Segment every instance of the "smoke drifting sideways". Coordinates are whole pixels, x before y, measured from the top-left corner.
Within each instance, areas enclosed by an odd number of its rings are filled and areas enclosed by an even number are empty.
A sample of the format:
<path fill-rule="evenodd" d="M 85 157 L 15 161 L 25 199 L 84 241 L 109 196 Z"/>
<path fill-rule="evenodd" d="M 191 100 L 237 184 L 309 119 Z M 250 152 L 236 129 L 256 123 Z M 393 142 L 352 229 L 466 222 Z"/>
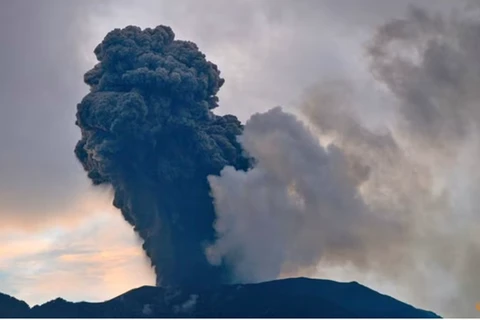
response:
<path fill-rule="evenodd" d="M 245 149 L 256 161 L 255 167 L 248 172 L 238 171 L 231 167 L 226 167 L 219 176 L 208 176 L 215 200 L 216 209 L 219 215 L 215 228 L 219 236 L 218 241 L 206 249 L 210 263 L 219 264 L 224 261 L 233 268 L 237 278 L 246 281 L 261 281 L 274 279 L 283 273 L 294 273 L 317 265 L 320 258 L 347 260 L 351 259 L 363 265 L 370 263 L 365 253 L 368 248 L 381 247 L 388 253 L 388 243 L 375 243 L 379 233 L 384 233 L 382 237 L 401 237 L 404 233 L 400 225 L 392 224 L 381 215 L 372 214 L 357 191 L 359 186 L 369 175 L 368 167 L 352 167 L 342 150 L 332 144 L 324 148 L 311 131 L 293 115 L 286 113 L 278 107 L 263 114 L 256 114 L 246 123 L 244 133 L 239 139 Z M 377 234 L 371 232 L 372 227 Z"/>
<path fill-rule="evenodd" d="M 476 316 L 479 312 L 475 308 L 480 292 L 480 242 L 477 236 L 480 226 L 478 193 L 480 186 L 477 160 L 480 155 L 480 109 L 478 105 L 480 90 L 480 22 L 471 11 L 448 16 L 434 15 L 413 6 L 404 19 L 397 19 L 379 27 L 366 47 L 373 78 L 368 80 L 371 91 L 363 92 L 364 84 L 345 81 L 323 82 L 308 94 L 296 117 L 277 108 L 263 114 L 255 114 L 247 123 L 239 140 L 244 148 L 255 160 L 255 166 L 247 171 L 226 167 L 219 176 L 208 176 L 218 217 L 214 225 L 219 238 L 205 250 L 211 264 L 230 266 L 237 279 L 245 281 L 263 281 L 287 275 L 320 274 L 323 267 L 339 266 L 358 271 L 357 275 L 374 275 L 398 286 L 407 288 L 414 304 L 432 309 L 446 316 Z M 393 114 L 382 126 L 372 126 L 363 121 L 362 112 L 367 106 L 361 104 L 374 102 Z"/>
<path fill-rule="evenodd" d="M 213 225 L 215 217 L 207 176 L 218 174 L 227 164 L 239 170 L 246 170 L 249 166 L 249 160 L 243 156 L 242 149 L 236 138 L 242 131 L 242 126 L 235 116 L 230 115 L 220 116 L 214 115 L 212 111 L 218 104 L 217 92 L 224 82 L 216 65 L 207 61 L 194 43 L 176 40 L 171 28 L 163 26 L 144 29 L 130 26 L 123 29 L 116 29 L 109 33 L 94 51 L 99 63 L 91 70 L 86 73 L 84 79 L 90 90 L 77 107 L 77 124 L 80 128 L 82 136 L 75 149 L 75 153 L 94 185 L 106 184 L 112 186 L 114 191 L 114 206 L 120 209 L 124 217 L 144 241 L 143 248 L 150 259 L 157 275 L 157 285 L 167 286 L 212 284 L 228 281 L 229 275 L 227 268 L 209 264 L 204 254 L 204 245 L 215 240 Z"/>

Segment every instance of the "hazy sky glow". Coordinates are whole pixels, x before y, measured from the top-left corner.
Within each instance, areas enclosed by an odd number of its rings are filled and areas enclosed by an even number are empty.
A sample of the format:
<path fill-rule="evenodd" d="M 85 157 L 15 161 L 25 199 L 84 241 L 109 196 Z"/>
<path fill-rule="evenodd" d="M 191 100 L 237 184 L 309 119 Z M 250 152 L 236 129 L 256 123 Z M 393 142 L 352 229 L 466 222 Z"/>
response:
<path fill-rule="evenodd" d="M 98 301 L 110 298 L 131 288 L 154 283 L 155 279 L 135 234 L 111 204 L 111 195 L 108 189 L 92 188 L 72 152 L 80 132 L 74 124 L 76 105 L 87 91 L 87 86 L 83 84 L 83 73 L 95 65 L 93 50 L 109 30 L 133 24 L 142 27 L 151 27 L 161 24 L 171 26 L 178 38 L 194 41 L 211 61 L 218 65 L 226 82 L 220 93 L 219 113 L 235 113 L 243 122 L 253 114 L 281 105 L 288 110 L 295 110 L 311 88 L 328 79 L 345 78 L 363 84 L 369 93 L 373 86 L 365 55 L 365 44 L 377 26 L 396 17 L 402 17 L 410 3 L 439 12 L 448 12 L 457 7 L 463 9 L 465 1 L 330 0 L 316 1 L 290 0 L 249 0 L 157 1 L 153 0 L 85 1 L 44 0 L 40 1 L 9 0 L 0 2 L 0 110 L 0 236 L 0 291 L 13 295 L 33 305 L 61 296 L 66 299 Z M 448 311 L 433 298 L 418 299 L 407 285 L 402 287 L 392 276 L 388 281 L 373 274 L 362 275 L 349 267 L 323 266 L 317 270 L 308 270 L 307 276 L 329 277 L 340 280 L 356 280 L 406 302 L 447 315 Z M 365 124 L 375 127 L 392 120 L 393 107 L 383 105 L 364 94 L 361 99 L 366 101 L 360 115 Z M 468 193 L 456 192 L 456 205 L 466 207 L 462 212 L 470 212 Z M 459 184 L 455 191 L 473 188 L 463 183 L 466 173 L 459 170 L 452 180 Z M 447 278 L 438 291 L 439 296 L 450 290 Z"/>

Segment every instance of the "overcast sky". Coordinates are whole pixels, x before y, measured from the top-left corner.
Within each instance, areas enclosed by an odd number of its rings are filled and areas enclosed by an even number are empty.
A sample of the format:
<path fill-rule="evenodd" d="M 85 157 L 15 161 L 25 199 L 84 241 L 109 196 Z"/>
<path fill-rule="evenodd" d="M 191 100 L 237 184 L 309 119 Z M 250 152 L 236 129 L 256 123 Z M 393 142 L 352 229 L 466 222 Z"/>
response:
<path fill-rule="evenodd" d="M 76 105 L 87 92 L 82 75 L 95 64 L 93 49 L 111 29 L 133 24 L 143 27 L 153 27 L 160 24 L 171 26 L 179 39 L 192 40 L 219 67 L 226 82 L 220 93 L 220 113 L 235 113 L 243 122 L 254 112 L 265 111 L 279 104 L 294 111 L 308 89 L 325 79 L 341 77 L 357 80 L 370 78 L 363 48 L 378 25 L 397 17 L 402 17 L 411 2 L 437 12 L 463 6 L 462 1 L 332 0 L 305 1 L 301 0 L 243 1 L 206 0 L 198 1 L 126 1 L 2 0 L 0 4 L 0 213 L 0 290 L 25 300 L 30 304 L 42 303 L 61 295 L 65 299 L 98 301 L 112 297 L 134 287 L 155 282 L 136 235 L 111 206 L 111 196 L 106 189 L 91 188 L 85 175 L 74 156 L 73 149 L 79 137 L 79 130 L 74 124 Z M 367 284 L 418 306 L 406 288 L 397 288 L 391 283 L 379 283 L 372 280 Z M 382 120 L 390 110 L 371 105 L 363 109 L 363 115 L 374 123 Z M 336 269 L 329 275 L 342 279 L 346 276 Z M 419 305 L 433 310 L 435 305 Z"/>

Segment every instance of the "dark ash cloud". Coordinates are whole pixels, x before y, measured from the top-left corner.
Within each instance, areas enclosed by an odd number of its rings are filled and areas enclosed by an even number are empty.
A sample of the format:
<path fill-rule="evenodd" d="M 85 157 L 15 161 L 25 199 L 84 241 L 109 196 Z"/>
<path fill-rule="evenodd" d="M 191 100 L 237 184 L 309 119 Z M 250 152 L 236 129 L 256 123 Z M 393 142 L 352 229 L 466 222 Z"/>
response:
<path fill-rule="evenodd" d="M 109 33 L 95 51 L 99 63 L 85 75 L 85 81 L 90 87 L 90 91 L 78 106 L 77 124 L 81 129 L 82 137 L 74 151 L 94 184 L 112 184 L 115 194 L 114 205 L 120 209 L 127 220 L 144 240 L 143 247 L 154 265 L 159 285 L 209 284 L 228 280 L 228 272 L 223 268 L 209 265 L 203 253 L 205 243 L 214 239 L 213 222 L 215 216 L 206 176 L 210 174 L 218 174 L 224 166 L 231 165 L 239 169 L 247 169 L 249 162 L 242 154 L 242 150 L 235 138 L 243 131 L 240 122 L 233 115 L 217 116 L 210 111 L 217 107 L 217 92 L 224 82 L 216 65 L 207 61 L 194 43 L 174 39 L 174 32 L 168 27 L 160 26 L 153 29 L 129 26 Z"/>

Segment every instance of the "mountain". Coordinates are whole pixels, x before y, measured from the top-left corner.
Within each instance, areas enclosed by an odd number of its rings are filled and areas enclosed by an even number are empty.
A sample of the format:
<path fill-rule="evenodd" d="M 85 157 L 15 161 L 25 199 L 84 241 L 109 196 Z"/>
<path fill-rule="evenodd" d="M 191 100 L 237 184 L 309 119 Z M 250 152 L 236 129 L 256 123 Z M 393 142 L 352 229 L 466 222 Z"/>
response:
<path fill-rule="evenodd" d="M 418 309 L 370 289 L 355 282 L 343 283 L 333 281 L 302 278 L 294 278 L 254 284 L 217 286 L 206 288 L 166 288 L 146 286 L 134 289 L 108 301 L 97 303 L 82 302 L 76 303 L 66 301 L 60 298 L 32 308 L 25 303 L 7 295 L 0 295 L 0 317 L 59 318 L 157 318 L 165 317 L 172 318 L 206 317 L 211 318 L 260 318 L 264 317 L 271 318 L 366 318 L 441 318 L 435 313 Z"/>
<path fill-rule="evenodd" d="M 5 318 L 20 318 L 27 317 L 30 312 L 30 308 L 27 303 L 26 303 L 8 295 L 0 293 L 0 317 Z"/>

